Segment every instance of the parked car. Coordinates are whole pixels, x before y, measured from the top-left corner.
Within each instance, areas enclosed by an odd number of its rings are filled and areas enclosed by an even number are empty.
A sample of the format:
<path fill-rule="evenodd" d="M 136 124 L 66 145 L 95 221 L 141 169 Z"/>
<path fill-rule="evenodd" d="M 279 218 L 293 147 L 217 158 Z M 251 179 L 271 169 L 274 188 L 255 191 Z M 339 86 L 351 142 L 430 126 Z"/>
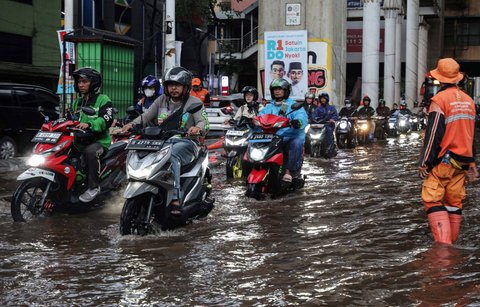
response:
<path fill-rule="evenodd" d="M 5 159 L 14 157 L 20 152 L 31 149 L 33 145 L 31 141 L 46 119 L 39 112 L 40 108 L 44 114 L 51 120 L 59 119 L 59 97 L 51 91 L 43 87 L 32 85 L 9 83 L 0 83 L 0 159 Z"/>
<path fill-rule="evenodd" d="M 243 102 L 243 93 L 239 93 L 226 96 L 211 96 L 210 106 L 206 108 L 206 111 L 210 125 L 210 131 L 223 131 L 229 128 L 231 126 L 223 124 L 227 121 L 232 118 L 238 108 Z"/>

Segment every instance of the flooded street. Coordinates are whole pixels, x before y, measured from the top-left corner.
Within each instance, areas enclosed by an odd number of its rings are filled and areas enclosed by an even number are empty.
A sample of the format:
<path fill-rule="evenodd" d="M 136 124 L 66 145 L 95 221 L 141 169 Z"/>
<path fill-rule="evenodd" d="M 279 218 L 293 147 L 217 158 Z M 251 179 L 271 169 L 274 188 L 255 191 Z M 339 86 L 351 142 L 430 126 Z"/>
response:
<path fill-rule="evenodd" d="M 434 246 L 420 198 L 420 180 L 415 169 L 422 140 L 401 138 L 377 142 L 371 146 L 342 151 L 331 161 L 306 158 L 303 169 L 307 177 L 305 188 L 280 199 L 257 201 L 243 197 L 245 189 L 242 181 L 226 181 L 223 162 L 213 168 L 215 208 L 209 216 L 184 228 L 145 237 L 119 236 L 118 222 L 123 202 L 121 192 L 102 208 L 61 213 L 26 224 L 13 223 L 7 197 L 13 193 L 14 179 L 19 170 L 2 174 L 0 213 L 0 305 L 76 305 L 87 306 L 110 305 L 133 306 L 143 305 L 174 306 L 207 305 L 234 306 L 309 306 L 328 305 L 335 306 L 356 305 L 399 306 L 425 304 L 480 305 L 479 197 L 480 185 L 468 186 L 460 240 L 452 247 Z"/>

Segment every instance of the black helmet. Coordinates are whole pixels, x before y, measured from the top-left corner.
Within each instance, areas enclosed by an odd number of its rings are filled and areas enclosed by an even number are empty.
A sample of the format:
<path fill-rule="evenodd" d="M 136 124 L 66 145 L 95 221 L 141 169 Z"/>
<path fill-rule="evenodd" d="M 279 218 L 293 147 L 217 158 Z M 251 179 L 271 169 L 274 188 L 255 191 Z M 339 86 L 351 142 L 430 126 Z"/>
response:
<path fill-rule="evenodd" d="M 305 95 L 305 100 L 308 98 L 315 99 L 315 94 L 311 92 L 307 92 Z"/>
<path fill-rule="evenodd" d="M 380 98 L 379 101 L 379 105 L 381 105 L 385 106 L 385 104 L 386 104 L 384 99 Z"/>
<path fill-rule="evenodd" d="M 327 103 L 328 104 L 330 100 L 329 95 L 329 94 L 325 92 L 321 92 L 318 97 L 319 102 L 322 99 L 320 98 L 325 98 Z"/>
<path fill-rule="evenodd" d="M 345 98 L 344 103 L 345 105 L 350 104 L 352 104 L 351 98 L 350 97 L 346 97 L 348 98 Z"/>
<path fill-rule="evenodd" d="M 289 96 L 291 92 L 291 84 L 286 80 L 282 78 L 278 78 L 274 80 L 273 80 L 270 85 L 270 93 L 273 100 L 275 98 L 274 93 L 274 88 L 280 88 L 284 89 L 285 93 L 284 95 L 284 99 L 287 99 Z"/>
<path fill-rule="evenodd" d="M 252 93 L 254 97 L 253 98 L 253 102 L 257 102 L 259 94 L 256 88 L 251 86 L 245 86 L 242 90 L 243 96 L 245 101 L 246 101 L 245 97 L 246 93 Z"/>
<path fill-rule="evenodd" d="M 74 79 L 74 85 L 75 91 L 79 93 L 78 82 L 80 78 L 86 79 L 90 81 L 90 85 L 89 92 L 96 94 L 99 94 L 101 86 L 102 86 L 102 77 L 100 73 L 96 70 L 95 69 L 86 67 L 87 68 L 81 68 L 74 71 L 72 75 L 73 75 Z"/>
<path fill-rule="evenodd" d="M 168 96 L 170 95 L 166 87 L 167 87 L 169 83 L 177 83 L 182 85 L 186 87 L 185 93 L 183 97 L 184 100 L 188 99 L 191 87 L 192 80 L 192 76 L 191 72 L 186 69 L 182 67 L 178 66 L 179 67 L 174 67 L 168 70 L 165 74 L 163 80 L 163 93 Z"/>

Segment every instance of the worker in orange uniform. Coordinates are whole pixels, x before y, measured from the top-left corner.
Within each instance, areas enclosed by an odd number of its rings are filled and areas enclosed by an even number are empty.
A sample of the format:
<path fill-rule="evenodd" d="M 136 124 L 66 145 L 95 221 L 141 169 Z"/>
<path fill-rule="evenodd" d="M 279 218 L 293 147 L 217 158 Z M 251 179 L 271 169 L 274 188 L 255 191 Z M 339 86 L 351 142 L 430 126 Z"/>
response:
<path fill-rule="evenodd" d="M 438 61 L 437 68 L 429 73 L 441 83 L 441 89 L 430 101 L 428 124 L 425 134 L 424 146 L 419 159 L 419 175 L 424 181 L 422 187 L 422 198 L 435 242 L 450 244 L 456 241 L 459 235 L 462 210 L 462 201 L 465 197 L 465 181 L 472 182 L 478 180 L 478 174 L 475 163 L 474 141 L 475 107 L 473 100 L 458 87 L 457 83 L 463 79 L 463 74 L 459 72 L 459 65 L 454 59 L 446 58 Z"/>
<path fill-rule="evenodd" d="M 193 96 L 199 98 L 203 103 L 205 107 L 209 106 L 210 104 L 210 96 L 207 90 L 202 87 L 202 83 L 200 78 L 196 77 L 192 79 L 192 89 L 190 92 L 190 96 Z"/>

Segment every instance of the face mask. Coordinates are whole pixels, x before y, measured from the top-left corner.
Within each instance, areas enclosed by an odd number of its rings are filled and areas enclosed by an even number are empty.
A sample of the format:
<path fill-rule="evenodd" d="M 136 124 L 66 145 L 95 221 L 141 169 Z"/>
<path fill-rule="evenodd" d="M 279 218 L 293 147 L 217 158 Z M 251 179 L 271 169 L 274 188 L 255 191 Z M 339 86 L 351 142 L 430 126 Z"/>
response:
<path fill-rule="evenodd" d="M 349 108 L 351 107 L 351 104 L 346 104 L 346 107 Z"/>
<path fill-rule="evenodd" d="M 151 97 L 155 94 L 155 90 L 149 89 L 145 89 L 144 92 L 146 97 Z"/>

